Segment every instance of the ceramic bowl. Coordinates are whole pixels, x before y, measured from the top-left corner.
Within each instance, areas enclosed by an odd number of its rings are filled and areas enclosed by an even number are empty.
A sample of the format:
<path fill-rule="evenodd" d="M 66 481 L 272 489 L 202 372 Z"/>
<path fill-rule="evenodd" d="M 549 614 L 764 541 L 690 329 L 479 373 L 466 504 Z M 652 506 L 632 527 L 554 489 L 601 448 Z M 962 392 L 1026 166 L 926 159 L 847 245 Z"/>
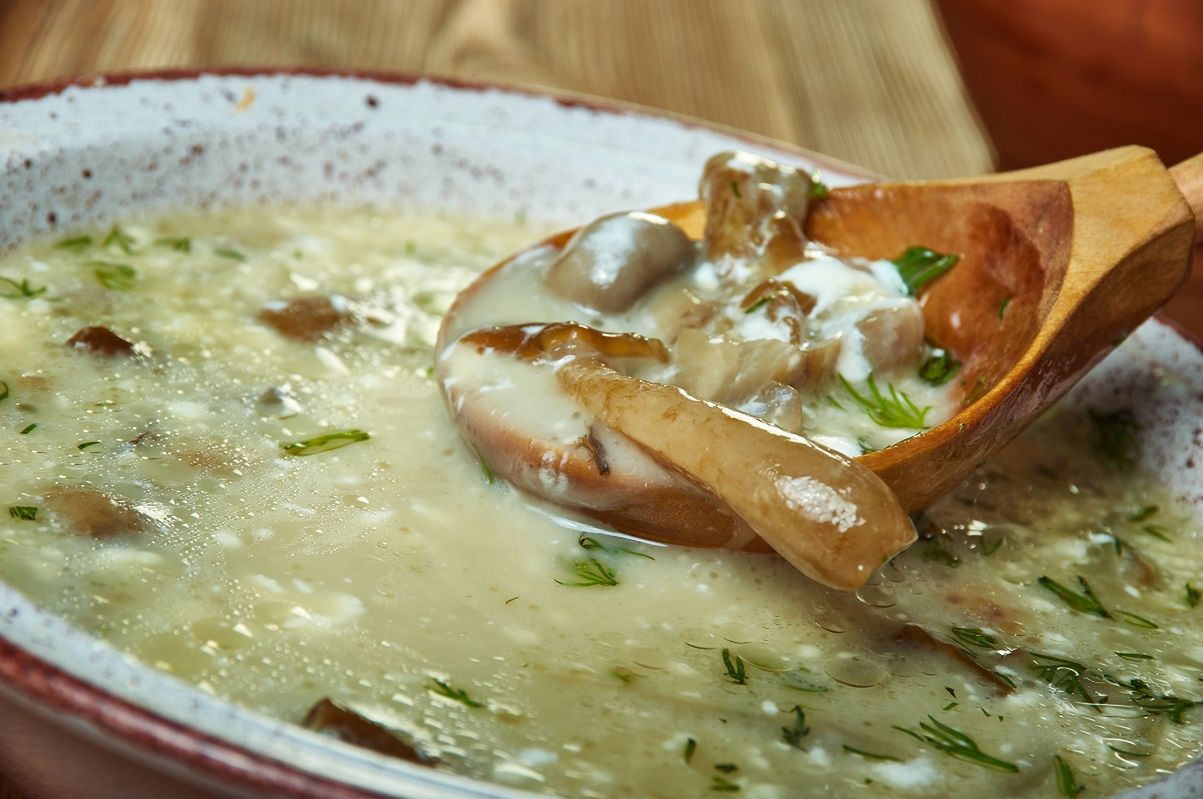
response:
<path fill-rule="evenodd" d="M 694 196 L 700 165 L 715 151 L 738 146 L 794 163 L 820 166 L 833 186 L 864 179 L 867 173 L 831 160 L 697 122 L 586 99 L 406 76 L 248 71 L 114 76 L 0 92 L 0 248 L 87 224 L 150 210 L 213 204 L 295 202 L 408 204 L 509 218 L 520 209 L 532 219 L 567 225 L 616 209 L 647 207 Z M 38 608 L 0 582 L 0 770 L 37 797 L 376 797 L 423 799 L 528 796 L 516 791 L 378 756 L 221 701 L 139 663 Z M 1152 320 L 1081 385 L 1075 396 L 1094 405 L 1131 405 L 1146 430 L 1145 460 L 1187 501 L 1203 508 L 1203 475 L 1193 459 L 1201 444 L 1195 419 L 1203 418 L 1203 353 L 1168 325 Z M 1203 778 L 1193 764 L 1131 798 L 1203 796 Z"/>

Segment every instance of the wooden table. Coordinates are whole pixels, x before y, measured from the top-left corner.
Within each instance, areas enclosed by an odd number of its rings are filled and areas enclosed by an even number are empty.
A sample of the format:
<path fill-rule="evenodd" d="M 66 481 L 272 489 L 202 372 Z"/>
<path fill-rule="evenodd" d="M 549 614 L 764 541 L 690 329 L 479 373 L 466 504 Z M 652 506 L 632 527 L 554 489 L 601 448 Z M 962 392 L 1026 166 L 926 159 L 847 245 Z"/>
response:
<path fill-rule="evenodd" d="M 0 87 L 93 71 L 231 65 L 320 65 L 416 71 L 564 88 L 668 109 L 775 137 L 896 176 L 923 178 L 966 175 L 990 171 L 990 149 L 970 107 L 928 0 L 337 0 L 28 0 L 0 4 Z M 1181 312 L 1203 323 L 1203 290 Z M 19 794 L 0 777 L 0 799 L 18 799 Z"/>

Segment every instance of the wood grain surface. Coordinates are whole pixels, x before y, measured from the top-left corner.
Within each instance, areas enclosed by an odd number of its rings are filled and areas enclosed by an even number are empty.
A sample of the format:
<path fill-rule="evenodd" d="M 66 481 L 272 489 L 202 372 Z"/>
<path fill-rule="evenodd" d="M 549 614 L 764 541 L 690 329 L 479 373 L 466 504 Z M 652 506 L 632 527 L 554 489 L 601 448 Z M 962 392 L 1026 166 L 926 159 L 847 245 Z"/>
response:
<path fill-rule="evenodd" d="M 974 117 L 929 0 L 0 0 L 0 87 L 95 71 L 236 65 L 307 65 L 414 71 L 562 88 L 659 107 L 741 128 L 807 147 L 898 177 L 930 178 L 983 173 L 991 168 L 991 150 Z M 1203 291 L 1183 313 L 1203 322 Z M 18 799 L 19 793 L 0 778 L 0 799 Z"/>

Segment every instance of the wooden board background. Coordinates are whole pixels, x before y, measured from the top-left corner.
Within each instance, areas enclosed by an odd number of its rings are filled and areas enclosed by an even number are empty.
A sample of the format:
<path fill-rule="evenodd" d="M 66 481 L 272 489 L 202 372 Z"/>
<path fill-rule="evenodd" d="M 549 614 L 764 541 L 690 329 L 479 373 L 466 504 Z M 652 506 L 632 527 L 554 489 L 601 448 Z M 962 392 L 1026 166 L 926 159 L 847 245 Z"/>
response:
<path fill-rule="evenodd" d="M 663 108 L 764 134 L 857 163 L 883 174 L 919 178 L 976 174 L 991 169 L 990 149 L 969 105 L 929 0 L 0 0 L 0 87 L 95 71 L 233 65 L 314 65 L 416 71 L 564 88 Z M 1193 322 L 1203 322 L 1203 291 L 1180 313 Z M 0 776 L 0 799 L 18 799 L 19 793 Z"/>

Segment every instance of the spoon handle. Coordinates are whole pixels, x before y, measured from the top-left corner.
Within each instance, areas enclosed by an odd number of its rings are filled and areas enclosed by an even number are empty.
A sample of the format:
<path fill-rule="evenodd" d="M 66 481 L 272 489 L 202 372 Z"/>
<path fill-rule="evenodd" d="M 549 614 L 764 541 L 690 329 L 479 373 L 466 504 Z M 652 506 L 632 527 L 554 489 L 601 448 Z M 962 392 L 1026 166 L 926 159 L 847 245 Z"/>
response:
<path fill-rule="evenodd" d="M 1190 206 L 1195 216 L 1196 226 L 1196 242 L 1203 240 L 1203 154 L 1199 154 L 1176 165 L 1169 170 L 1171 175 Z"/>

